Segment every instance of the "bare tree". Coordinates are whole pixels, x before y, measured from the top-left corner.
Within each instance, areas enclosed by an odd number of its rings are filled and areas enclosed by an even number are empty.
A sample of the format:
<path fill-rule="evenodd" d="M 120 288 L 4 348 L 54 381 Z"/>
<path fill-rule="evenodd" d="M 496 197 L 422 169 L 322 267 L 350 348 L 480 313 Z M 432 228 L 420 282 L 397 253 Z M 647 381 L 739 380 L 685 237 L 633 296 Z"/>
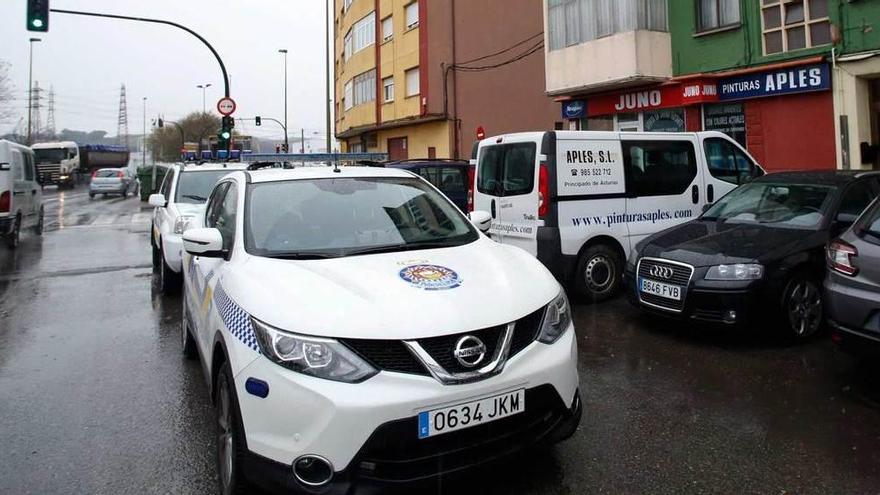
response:
<path fill-rule="evenodd" d="M 9 76 L 9 70 L 10 64 L 0 59 L 0 122 L 8 122 L 15 117 L 17 113 L 14 108 L 13 91 L 13 86 Z"/>
<path fill-rule="evenodd" d="M 199 112 L 193 112 L 181 120 L 179 124 L 183 130 L 184 142 L 198 143 L 201 149 L 208 149 L 207 143 L 201 144 L 219 131 L 221 124 L 220 118 L 211 114 Z M 180 159 L 181 141 L 180 132 L 171 124 L 167 124 L 162 128 L 154 128 L 149 138 L 149 146 L 154 156 L 163 161 L 175 161 Z"/>

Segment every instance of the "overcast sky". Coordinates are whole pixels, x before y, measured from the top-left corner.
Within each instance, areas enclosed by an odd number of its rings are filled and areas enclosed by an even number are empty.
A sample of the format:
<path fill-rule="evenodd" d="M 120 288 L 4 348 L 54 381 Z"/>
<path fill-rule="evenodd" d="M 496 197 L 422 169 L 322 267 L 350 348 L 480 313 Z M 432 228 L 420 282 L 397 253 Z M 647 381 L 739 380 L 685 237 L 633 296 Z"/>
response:
<path fill-rule="evenodd" d="M 20 116 L 27 116 L 28 41 L 31 36 L 44 40 L 34 44 L 34 79 L 44 88 L 54 87 L 56 98 L 56 129 L 103 130 L 116 135 L 120 85 L 126 84 L 130 133 L 142 132 L 143 97 L 147 97 L 147 118 L 161 114 L 172 120 L 202 109 L 202 91 L 195 85 L 209 83 L 214 85 L 207 90 L 207 105 L 210 110 L 224 94 L 220 69 L 209 50 L 190 34 L 168 26 L 57 14 L 51 14 L 49 34 L 29 33 L 25 27 L 25 0 L 3 0 L 0 15 L 0 59 L 11 64 L 10 73 Z M 218 50 L 231 76 L 232 95 L 238 104 L 237 117 L 267 116 L 283 120 L 283 58 L 278 49 L 289 49 L 289 126 L 292 134 L 305 126 L 307 133 L 324 132 L 325 70 L 323 38 L 326 0 L 51 0 L 54 8 L 157 18 L 182 23 L 204 36 Z M 251 123 L 239 122 L 236 130 L 263 137 L 281 137 L 282 131 L 268 122 L 258 129 Z M 13 130 L 19 117 L 0 124 L 0 135 Z"/>

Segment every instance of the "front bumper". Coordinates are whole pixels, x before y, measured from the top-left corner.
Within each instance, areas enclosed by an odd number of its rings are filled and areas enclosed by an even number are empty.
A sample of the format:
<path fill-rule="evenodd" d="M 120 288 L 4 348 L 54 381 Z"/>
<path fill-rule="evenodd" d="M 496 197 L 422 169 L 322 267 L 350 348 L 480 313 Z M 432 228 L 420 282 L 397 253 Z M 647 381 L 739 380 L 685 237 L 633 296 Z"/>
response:
<path fill-rule="evenodd" d="M 722 287 L 723 283 L 717 282 L 705 283 L 702 279 L 703 273 L 697 268 L 688 288 L 684 291 L 685 297 L 684 305 L 681 311 L 673 311 L 650 305 L 641 300 L 634 270 L 628 266 L 624 276 L 625 290 L 630 303 L 648 313 L 679 320 L 733 326 L 743 326 L 765 320 L 773 309 L 773 304 L 778 298 L 762 286 L 760 281 L 748 283 L 731 283 L 729 287 Z"/>
<path fill-rule="evenodd" d="M 183 245 L 182 236 L 177 234 L 168 234 L 162 237 L 162 248 L 165 261 L 171 270 L 177 273 L 181 273 L 182 269 L 182 261 Z"/>
<path fill-rule="evenodd" d="M 266 471 L 278 473 L 273 479 L 274 489 L 300 488 L 291 473 L 291 465 L 296 458 L 308 454 L 321 456 L 330 461 L 336 471 L 334 486 L 344 487 L 353 482 L 393 486 L 428 480 L 485 462 L 542 441 L 560 441 L 575 432 L 581 414 L 576 367 L 577 351 L 575 331 L 571 326 L 564 336 L 553 345 L 534 343 L 511 359 L 501 374 L 479 382 L 459 385 L 444 385 L 430 377 L 383 372 L 362 384 L 345 384 L 316 379 L 288 371 L 261 357 L 242 370 L 235 378 L 248 449 L 259 462 L 258 474 Z M 493 422 L 422 440 L 418 439 L 417 415 L 421 411 L 457 404 L 522 388 L 526 389 L 525 412 Z M 261 399 L 248 393 L 244 384 L 251 377 L 268 382 L 270 391 L 268 398 Z"/>

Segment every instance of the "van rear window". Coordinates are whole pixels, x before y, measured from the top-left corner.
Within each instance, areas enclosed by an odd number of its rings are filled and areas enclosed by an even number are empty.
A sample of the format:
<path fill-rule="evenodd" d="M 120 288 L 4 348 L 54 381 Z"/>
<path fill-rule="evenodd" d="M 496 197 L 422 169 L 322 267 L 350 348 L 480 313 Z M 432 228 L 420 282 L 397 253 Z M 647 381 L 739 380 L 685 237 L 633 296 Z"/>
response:
<path fill-rule="evenodd" d="M 477 188 L 479 192 L 495 196 L 512 196 L 528 194 L 533 191 L 534 185 L 536 150 L 536 143 L 514 143 L 503 145 L 495 145 L 484 148 L 479 158 Z"/>

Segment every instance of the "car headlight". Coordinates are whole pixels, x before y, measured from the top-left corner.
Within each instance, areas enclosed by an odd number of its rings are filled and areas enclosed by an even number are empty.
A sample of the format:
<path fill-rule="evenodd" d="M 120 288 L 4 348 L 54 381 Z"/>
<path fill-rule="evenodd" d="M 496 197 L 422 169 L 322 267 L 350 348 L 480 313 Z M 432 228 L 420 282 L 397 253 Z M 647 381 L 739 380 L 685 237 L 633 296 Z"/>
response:
<path fill-rule="evenodd" d="M 705 277 L 706 280 L 730 281 L 733 280 L 760 280 L 763 276 L 763 266 L 759 264 L 724 264 L 710 267 Z"/>
<path fill-rule="evenodd" d="M 564 290 L 546 307 L 540 332 L 537 339 L 540 343 L 551 344 L 555 342 L 565 333 L 571 322 L 571 312 L 569 302 Z"/>
<path fill-rule="evenodd" d="M 176 220 L 174 228 L 174 234 L 183 234 L 190 226 L 195 217 L 191 216 L 181 216 Z"/>
<path fill-rule="evenodd" d="M 296 372 L 318 378 L 347 383 L 359 383 L 377 374 L 378 370 L 357 355 L 347 347 L 337 341 L 330 339 L 302 336 L 279 330 L 252 318 L 258 344 L 263 355 L 277 364 Z"/>

